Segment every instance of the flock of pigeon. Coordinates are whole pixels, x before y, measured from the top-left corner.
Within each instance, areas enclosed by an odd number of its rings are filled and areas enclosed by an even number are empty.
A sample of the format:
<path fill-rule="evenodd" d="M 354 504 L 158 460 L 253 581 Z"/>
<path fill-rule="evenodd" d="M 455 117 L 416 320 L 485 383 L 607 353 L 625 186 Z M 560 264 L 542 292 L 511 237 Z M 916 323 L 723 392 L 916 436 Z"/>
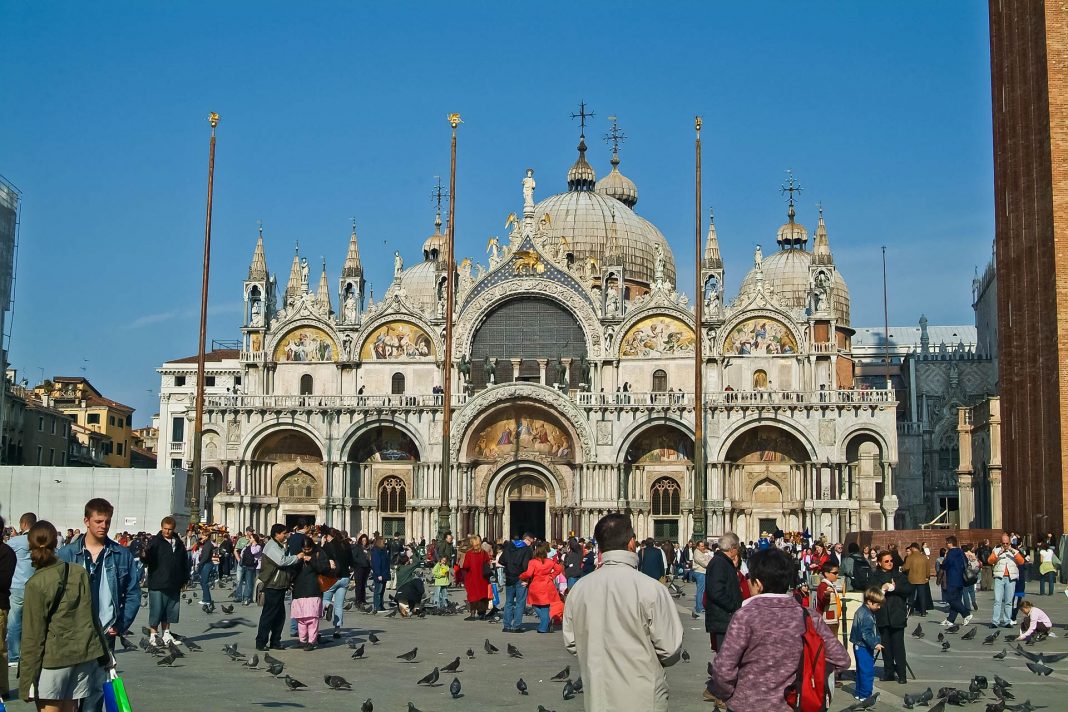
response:
<path fill-rule="evenodd" d="M 974 675 L 966 688 L 942 687 L 936 692 L 929 687 L 921 693 L 903 695 L 903 707 L 909 710 L 924 707 L 930 712 L 943 712 L 949 706 L 961 706 L 980 702 L 988 690 L 995 700 L 986 704 L 985 712 L 1031 712 L 1043 707 L 1032 704 L 1029 699 L 1016 703 L 1016 696 L 1012 691 L 1013 684 L 998 675 L 993 675 L 993 686 L 986 675 Z M 1048 665 L 1068 659 L 1068 653 L 1037 653 L 1028 651 L 1017 642 L 1012 651 L 1015 656 L 1026 658 L 1026 668 L 1037 676 L 1048 676 L 1055 670 Z M 937 632 L 937 641 L 943 654 L 953 648 L 949 636 L 960 632 L 963 626 L 955 624 Z M 1015 642 L 1019 636 L 1010 634 L 1002 638 L 1002 630 L 994 630 L 982 639 L 980 646 L 994 646 L 1000 639 L 1006 644 Z M 878 701 L 880 693 L 876 691 L 872 696 L 847 707 L 843 712 L 856 712 L 873 708 Z M 978 636 L 979 626 L 974 626 L 958 637 L 959 641 L 972 641 Z M 912 638 L 922 639 L 927 637 L 921 622 L 911 633 Z M 991 656 L 996 660 L 1004 660 L 1009 654 L 1009 648 L 1004 646 L 1001 651 Z M 1036 636 L 1026 642 L 1029 647 L 1045 638 Z"/>

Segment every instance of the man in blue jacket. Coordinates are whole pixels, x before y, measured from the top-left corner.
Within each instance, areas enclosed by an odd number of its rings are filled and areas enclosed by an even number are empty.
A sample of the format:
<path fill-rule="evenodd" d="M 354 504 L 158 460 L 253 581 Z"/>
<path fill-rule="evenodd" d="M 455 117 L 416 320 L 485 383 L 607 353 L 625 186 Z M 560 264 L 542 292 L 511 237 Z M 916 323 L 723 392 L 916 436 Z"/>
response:
<path fill-rule="evenodd" d="M 140 606 L 141 595 L 138 572 L 132 553 L 108 537 L 114 508 L 108 501 L 95 497 L 86 504 L 84 512 L 85 533 L 57 551 L 58 559 L 69 563 L 84 566 L 89 575 L 93 611 L 99 621 L 108 644 L 113 650 L 116 637 L 130 629 Z M 97 712 L 103 709 L 102 687 L 95 685 L 89 697 L 82 701 L 81 712 Z"/>
<path fill-rule="evenodd" d="M 944 574 L 946 591 L 945 598 L 950 607 L 949 617 L 941 624 L 947 627 L 954 624 L 958 615 L 962 616 L 961 625 L 968 625 L 972 619 L 971 613 L 963 601 L 964 575 L 967 565 L 967 560 L 965 555 L 959 547 L 956 536 L 951 535 L 946 537 L 947 552 L 942 564 L 941 569 Z"/>

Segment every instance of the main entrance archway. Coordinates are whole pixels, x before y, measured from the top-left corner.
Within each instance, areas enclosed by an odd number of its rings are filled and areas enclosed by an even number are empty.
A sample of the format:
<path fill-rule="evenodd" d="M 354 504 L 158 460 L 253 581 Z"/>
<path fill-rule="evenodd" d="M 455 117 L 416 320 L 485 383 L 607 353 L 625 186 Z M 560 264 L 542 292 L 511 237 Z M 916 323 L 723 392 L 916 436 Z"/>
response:
<path fill-rule="evenodd" d="M 539 539 L 545 539 L 547 530 L 547 516 L 548 492 L 543 482 L 533 475 L 524 473 L 517 476 L 509 482 L 505 497 L 507 505 L 506 528 L 510 533 L 530 534 Z"/>
<path fill-rule="evenodd" d="M 759 425 L 743 432 L 731 443 L 726 453 L 726 459 L 731 472 L 730 485 L 730 497 L 737 502 L 737 518 L 734 524 L 736 531 L 743 540 L 756 540 L 764 532 L 772 533 L 777 529 L 785 531 L 801 531 L 806 525 L 802 505 L 811 489 L 808 474 L 812 458 L 806 446 L 793 434 L 782 428 L 770 425 Z"/>

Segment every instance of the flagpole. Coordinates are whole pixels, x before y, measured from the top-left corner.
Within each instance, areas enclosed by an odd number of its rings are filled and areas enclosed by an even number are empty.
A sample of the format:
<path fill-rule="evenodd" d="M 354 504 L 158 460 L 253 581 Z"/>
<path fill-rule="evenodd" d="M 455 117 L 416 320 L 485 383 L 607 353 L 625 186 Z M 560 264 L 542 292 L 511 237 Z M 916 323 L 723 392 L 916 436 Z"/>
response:
<path fill-rule="evenodd" d="M 457 145 L 457 127 L 462 122 L 459 114 L 453 113 L 448 116 L 451 131 L 449 210 L 446 244 L 445 264 L 446 268 L 446 292 L 445 325 L 443 364 L 443 401 L 441 470 L 440 487 L 440 499 L 438 515 L 438 535 L 442 540 L 446 532 L 450 531 L 451 510 L 450 505 L 451 432 L 452 364 L 452 339 L 455 290 L 454 240 L 455 236 L 456 149 Z"/>
<path fill-rule="evenodd" d="M 206 216 L 202 273 L 201 303 L 199 329 L 199 342 L 195 390 L 195 418 L 193 439 L 192 477 L 190 503 L 190 523 L 195 525 L 200 523 L 201 494 L 201 456 L 204 404 L 205 359 L 207 310 L 210 264 L 214 164 L 216 144 L 216 129 L 219 119 L 219 114 L 210 111 L 209 118 L 211 129 L 209 153 Z M 210 521 L 210 512 L 207 517 Z"/>
<path fill-rule="evenodd" d="M 701 237 L 702 217 L 701 132 L 702 122 L 701 116 L 695 116 L 695 123 L 695 290 L 694 409 L 694 463 L 693 540 L 698 541 L 706 539 L 707 527 L 704 498 L 706 485 L 703 421 L 703 313 L 702 252 Z"/>

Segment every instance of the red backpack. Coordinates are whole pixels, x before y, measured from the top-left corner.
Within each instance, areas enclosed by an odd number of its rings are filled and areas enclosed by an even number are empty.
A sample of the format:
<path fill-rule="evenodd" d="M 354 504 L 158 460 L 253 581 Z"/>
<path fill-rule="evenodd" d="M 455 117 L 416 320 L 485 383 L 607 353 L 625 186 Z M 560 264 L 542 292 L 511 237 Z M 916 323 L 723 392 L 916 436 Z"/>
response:
<path fill-rule="evenodd" d="M 802 649 L 795 682 L 785 689 L 785 700 L 795 712 L 826 712 L 828 708 L 826 659 L 825 642 L 816 629 L 807 609 L 802 608 L 805 625 L 805 630 L 801 637 Z"/>

